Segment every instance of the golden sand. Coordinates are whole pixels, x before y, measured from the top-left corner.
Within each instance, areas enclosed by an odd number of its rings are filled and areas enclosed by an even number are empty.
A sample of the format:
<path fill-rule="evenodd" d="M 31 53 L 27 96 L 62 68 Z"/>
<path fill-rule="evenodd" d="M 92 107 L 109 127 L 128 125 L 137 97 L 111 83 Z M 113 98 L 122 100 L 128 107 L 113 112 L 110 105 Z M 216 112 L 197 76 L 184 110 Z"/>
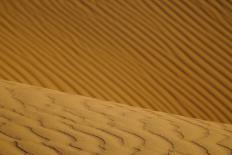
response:
<path fill-rule="evenodd" d="M 99 155 L 212 155 L 232 155 L 232 123 L 232 99 L 232 0 L 226 0 L 0 0 L 0 80 L 0 104 L 0 155 Z"/>
<path fill-rule="evenodd" d="M 230 0 L 141 0 L 56 0 L 0 0 L 0 75 L 2 79 L 15 81 L 59 90 L 71 93 L 75 93 L 100 99 L 128 104 L 165 112 L 209 120 L 232 123 L 232 4 Z"/>
<path fill-rule="evenodd" d="M 218 155 L 230 155 L 232 151 L 232 125 L 216 123 L 175 115 L 138 108 L 118 103 L 102 101 L 82 96 L 67 94 L 52 90 L 24 85 L 17 83 L 0 81 L 0 155 L 20 155 L 24 154 L 37 155 L 133 155 L 181 155 L 185 154 L 192 155 L 207 155 L 211 154 Z"/>

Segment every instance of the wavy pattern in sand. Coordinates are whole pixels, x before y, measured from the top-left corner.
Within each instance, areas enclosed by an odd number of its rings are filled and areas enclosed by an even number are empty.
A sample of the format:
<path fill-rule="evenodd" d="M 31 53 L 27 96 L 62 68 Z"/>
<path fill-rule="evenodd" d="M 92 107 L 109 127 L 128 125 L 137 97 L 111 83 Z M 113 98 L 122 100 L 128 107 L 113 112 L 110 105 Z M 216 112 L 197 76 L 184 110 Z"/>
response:
<path fill-rule="evenodd" d="M 228 0 L 215 0 L 211 1 L 201 0 L 178 0 L 172 1 L 164 0 L 160 1 L 156 0 L 95 0 L 0 0 L 0 77 L 4 79 L 27 83 L 98 98 L 177 114 L 210 120 L 225 122 L 232 122 L 232 17 L 232 2 Z"/>
<path fill-rule="evenodd" d="M 5 155 L 20 155 L 22 154 L 45 155 L 116 155 L 120 154 L 127 155 L 181 155 L 185 154 L 192 155 L 230 155 L 232 152 L 232 125 L 216 123 L 186 117 L 148 110 L 111 102 L 102 101 L 81 96 L 67 94 L 52 90 L 24 85 L 12 82 L 0 81 L 0 154 Z"/>

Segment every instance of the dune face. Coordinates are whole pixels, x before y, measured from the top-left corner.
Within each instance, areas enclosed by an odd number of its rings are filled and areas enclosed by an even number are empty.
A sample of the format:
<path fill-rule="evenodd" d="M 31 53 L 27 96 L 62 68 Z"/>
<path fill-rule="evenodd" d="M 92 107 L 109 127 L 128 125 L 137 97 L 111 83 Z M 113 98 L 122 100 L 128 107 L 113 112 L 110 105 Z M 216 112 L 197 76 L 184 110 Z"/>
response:
<path fill-rule="evenodd" d="M 212 155 L 232 155 L 232 0 L 80 0 L 0 0 L 0 155 Z"/>
<path fill-rule="evenodd" d="M 97 100 L 86 97 L 62 93 L 57 91 L 9 82 L 0 81 L 0 154 L 5 155 L 37 154 L 48 155 L 79 155 L 96 155 L 98 154 L 117 155 L 121 154 L 126 155 L 162 155 L 166 154 L 173 155 L 181 155 L 185 154 L 192 155 L 228 155 L 232 153 L 232 125 L 216 123 L 175 115 L 138 108 L 122 104 Z"/>
<path fill-rule="evenodd" d="M 105 100 L 118 102 L 165 112 L 209 120 L 232 123 L 232 3 L 228 0 L 214 0 L 210 1 L 202 0 L 161 0 L 115 0 L 111 1 L 105 0 L 59 0 L 55 1 L 49 0 L 0 0 L 0 77 L 7 80 L 11 80 L 83 95 Z"/>

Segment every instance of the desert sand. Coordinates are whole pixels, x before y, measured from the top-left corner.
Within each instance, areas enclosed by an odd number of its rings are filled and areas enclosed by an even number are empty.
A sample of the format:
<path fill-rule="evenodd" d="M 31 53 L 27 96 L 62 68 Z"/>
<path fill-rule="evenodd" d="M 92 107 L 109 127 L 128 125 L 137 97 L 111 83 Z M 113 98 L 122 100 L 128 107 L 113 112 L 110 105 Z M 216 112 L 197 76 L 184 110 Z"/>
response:
<path fill-rule="evenodd" d="M 0 77 L 4 79 L 49 88 L 96 98 L 160 111 L 208 120 L 228 123 L 232 123 L 232 1 L 226 0 L 123 0 L 0 0 Z"/>
<path fill-rule="evenodd" d="M 99 155 L 232 155 L 232 149 L 232 0 L 227 0 L 0 0 L 0 155 L 83 155 L 88 154 Z"/>
<path fill-rule="evenodd" d="M 19 155 L 23 154 L 44 155 L 123 155 L 198 155 L 230 155 L 232 152 L 232 124 L 223 124 L 206 121 L 175 115 L 130 106 L 123 104 L 98 100 L 87 97 L 62 93 L 54 90 L 30 86 L 12 82 L 0 81 L 0 154 L 5 155 Z"/>

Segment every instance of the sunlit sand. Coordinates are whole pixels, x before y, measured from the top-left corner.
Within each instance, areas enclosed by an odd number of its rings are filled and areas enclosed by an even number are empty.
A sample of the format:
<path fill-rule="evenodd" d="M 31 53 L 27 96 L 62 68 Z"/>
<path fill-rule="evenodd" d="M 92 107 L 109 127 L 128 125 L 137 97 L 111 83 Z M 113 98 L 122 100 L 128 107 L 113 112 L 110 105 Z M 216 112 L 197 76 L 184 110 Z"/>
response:
<path fill-rule="evenodd" d="M 27 154 L 107 154 L 134 154 L 168 154 L 172 155 L 185 154 L 214 154 L 223 155 L 232 153 L 232 130 L 231 126 L 232 118 L 232 1 L 226 0 L 104 0 L 0 0 L 0 76 L 2 80 L 0 88 L 0 154 L 8 155 Z"/>

